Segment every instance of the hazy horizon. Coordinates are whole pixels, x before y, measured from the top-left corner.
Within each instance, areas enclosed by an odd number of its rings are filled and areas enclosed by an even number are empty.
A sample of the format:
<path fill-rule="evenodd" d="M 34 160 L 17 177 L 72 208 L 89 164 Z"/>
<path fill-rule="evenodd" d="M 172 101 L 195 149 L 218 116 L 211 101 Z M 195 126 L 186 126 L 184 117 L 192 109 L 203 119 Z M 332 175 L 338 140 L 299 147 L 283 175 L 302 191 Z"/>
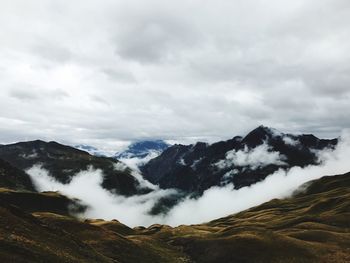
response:
<path fill-rule="evenodd" d="M 26 138 L 22 140 L 20 139 L 16 141 L 4 142 L 0 142 L 0 144 L 9 144 L 21 142 L 27 142 L 36 140 L 40 140 L 48 142 L 52 141 L 57 142 L 61 144 L 68 145 L 73 147 L 82 146 L 86 146 L 93 147 L 100 151 L 104 154 L 108 156 L 114 156 L 116 153 L 127 149 L 132 143 L 144 141 L 163 140 L 171 145 L 178 144 L 188 145 L 197 143 L 198 142 L 203 142 L 211 144 L 217 142 L 221 141 L 225 141 L 233 138 L 236 136 L 244 136 L 249 132 L 242 134 L 236 134 L 227 138 L 223 137 L 217 137 L 205 138 L 201 137 L 185 138 L 178 138 L 177 140 L 173 139 L 153 138 L 152 137 L 146 138 L 142 138 L 131 140 L 116 140 L 112 143 L 108 145 L 103 144 L 95 145 L 92 143 L 84 142 L 86 143 L 81 143 L 78 141 L 61 141 L 58 139 L 44 139 L 40 138 L 32 139 L 28 139 Z M 318 137 L 321 139 L 332 139 L 339 138 L 342 134 L 349 129 L 343 129 L 338 136 L 332 137 Z M 312 133 L 306 133 L 296 132 L 292 135 L 308 134 Z M 280 130 L 277 131 L 287 133 Z M 317 134 L 311 134 L 314 135 L 317 137 Z M 272 126 L 268 128 L 273 128 Z"/>

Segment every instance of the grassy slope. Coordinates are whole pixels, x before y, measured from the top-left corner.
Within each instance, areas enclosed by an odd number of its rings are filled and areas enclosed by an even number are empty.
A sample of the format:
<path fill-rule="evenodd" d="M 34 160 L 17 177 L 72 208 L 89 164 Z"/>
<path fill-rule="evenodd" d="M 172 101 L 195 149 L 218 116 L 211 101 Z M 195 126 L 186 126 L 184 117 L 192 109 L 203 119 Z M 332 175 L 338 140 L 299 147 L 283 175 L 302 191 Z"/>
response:
<path fill-rule="evenodd" d="M 186 252 L 199 262 L 350 262 L 350 174 L 331 177 L 325 177 L 312 183 L 306 193 L 300 193 L 295 197 L 283 200 L 273 200 L 262 205 L 240 213 L 204 224 L 188 227 L 184 226 L 166 231 L 159 231 L 156 235 L 169 242 L 170 241 L 183 247 Z"/>
<path fill-rule="evenodd" d="M 325 177 L 311 183 L 306 191 L 288 199 L 280 200 L 276 199 L 240 213 L 203 224 L 173 228 L 161 225 L 154 225 L 146 229 L 140 228 L 130 229 L 117 221 L 87 220 L 83 222 L 68 216 L 41 211 L 30 214 L 0 202 L 0 261 L 29 262 L 56 262 L 201 262 L 350 262 L 350 174 L 329 177 Z"/>
<path fill-rule="evenodd" d="M 188 262 L 185 254 L 166 243 L 148 236 L 133 236 L 137 232 L 116 221 L 90 220 L 82 221 L 68 215 L 65 206 L 68 198 L 56 193 L 34 193 L 26 192 L 26 198 L 32 200 L 23 202 L 23 193 L 1 188 L 0 193 L 0 262 L 146 262 Z M 45 205 L 50 202 L 55 205 L 51 208 Z M 35 205 L 38 199 L 44 206 Z"/>

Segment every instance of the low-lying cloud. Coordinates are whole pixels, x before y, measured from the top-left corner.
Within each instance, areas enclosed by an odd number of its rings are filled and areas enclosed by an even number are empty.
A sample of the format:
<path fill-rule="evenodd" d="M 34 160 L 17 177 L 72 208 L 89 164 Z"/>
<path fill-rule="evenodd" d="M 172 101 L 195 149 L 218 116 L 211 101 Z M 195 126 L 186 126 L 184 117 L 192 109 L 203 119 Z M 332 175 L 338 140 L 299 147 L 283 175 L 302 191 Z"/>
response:
<path fill-rule="evenodd" d="M 77 174 L 69 184 L 62 184 L 56 181 L 44 170 L 39 166 L 32 167 L 28 171 L 39 190 L 57 190 L 69 196 L 79 198 L 90 207 L 82 217 L 92 218 L 117 219 L 123 223 L 132 226 L 142 225 L 146 226 L 156 223 L 168 224 L 174 226 L 182 224 L 192 224 L 204 222 L 239 212 L 275 198 L 284 198 L 289 196 L 304 183 L 324 176 L 345 173 L 350 171 L 350 164 L 348 160 L 350 153 L 350 133 L 346 132 L 342 136 L 338 145 L 335 150 L 326 150 L 318 153 L 321 164 L 317 166 L 311 165 L 305 168 L 295 167 L 287 171 L 282 169 L 270 175 L 263 181 L 250 186 L 235 190 L 232 184 L 221 187 L 213 187 L 209 189 L 198 199 L 186 198 L 173 208 L 165 215 L 151 216 L 149 212 L 159 199 L 176 193 L 176 190 L 162 190 L 154 185 L 154 191 L 149 194 L 129 197 L 118 196 L 109 192 L 101 187 L 103 174 L 100 170 L 90 169 Z"/>
<path fill-rule="evenodd" d="M 138 157 L 124 158 L 117 159 L 124 163 L 129 167 L 133 169 L 138 172 L 139 172 L 139 167 L 144 164 L 145 164 L 152 159 L 155 158 L 161 154 L 161 151 L 157 151 L 156 150 L 152 151 L 149 151 L 149 152 L 146 156 L 142 158 Z"/>
<path fill-rule="evenodd" d="M 157 189 L 148 194 L 129 197 L 126 197 L 113 194 L 105 189 L 101 186 L 103 175 L 102 171 L 91 168 L 86 171 L 79 172 L 71 181 L 69 184 L 63 184 L 57 181 L 44 169 L 40 165 L 36 165 L 26 171 L 31 175 L 36 187 L 41 191 L 58 191 L 68 196 L 77 198 L 89 206 L 83 217 L 90 218 L 103 218 L 108 220 L 117 219 L 123 223 L 130 226 L 145 225 L 149 225 L 155 222 L 155 218 L 148 213 L 158 200 L 163 197 L 174 194 L 175 190 L 165 190 Z"/>
<path fill-rule="evenodd" d="M 272 151 L 267 143 L 258 146 L 252 149 L 248 149 L 247 145 L 243 150 L 232 150 L 227 152 L 224 160 L 219 161 L 216 165 L 217 167 L 222 169 L 225 168 L 237 166 L 243 167 L 244 166 L 249 166 L 250 169 L 254 170 L 260 167 L 264 167 L 273 164 L 278 165 L 282 165 L 287 164 L 283 161 L 287 158 L 285 156 L 280 154 L 278 151 Z"/>

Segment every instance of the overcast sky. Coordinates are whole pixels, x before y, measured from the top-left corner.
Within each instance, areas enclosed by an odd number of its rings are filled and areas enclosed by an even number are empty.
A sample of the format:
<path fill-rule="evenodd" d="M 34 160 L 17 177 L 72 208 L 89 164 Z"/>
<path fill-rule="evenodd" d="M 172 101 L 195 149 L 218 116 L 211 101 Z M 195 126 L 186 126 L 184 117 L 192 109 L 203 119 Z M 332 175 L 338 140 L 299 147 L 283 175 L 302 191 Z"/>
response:
<path fill-rule="evenodd" d="M 85 143 L 103 147 L 117 147 L 121 141 L 149 138 L 159 138 L 190 142 L 198 139 L 210 141 L 229 138 L 247 131 L 261 124 L 274 127 L 285 132 L 308 132 L 323 137 L 339 136 L 341 130 L 350 126 L 350 0 L 218 0 L 214 1 L 200 0 L 155 1 L 111 0 L 80 1 L 50 0 L 0 0 L 0 142 L 4 143 L 38 138 L 69 143 Z"/>

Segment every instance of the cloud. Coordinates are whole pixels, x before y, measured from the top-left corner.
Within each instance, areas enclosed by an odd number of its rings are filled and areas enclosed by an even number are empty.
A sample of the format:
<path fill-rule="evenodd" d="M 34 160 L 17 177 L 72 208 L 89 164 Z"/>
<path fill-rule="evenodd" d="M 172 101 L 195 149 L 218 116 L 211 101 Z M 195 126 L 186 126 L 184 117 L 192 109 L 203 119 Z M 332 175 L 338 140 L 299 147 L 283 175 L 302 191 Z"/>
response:
<path fill-rule="evenodd" d="M 300 142 L 296 139 L 293 138 L 289 136 L 285 136 L 281 139 L 283 139 L 284 143 L 288 145 L 295 146 L 299 144 Z"/>
<path fill-rule="evenodd" d="M 28 89 L 12 89 L 10 92 L 10 96 L 12 97 L 23 101 L 34 100 L 38 99 L 37 94 L 36 96 L 35 92 L 31 92 L 30 87 L 26 88 Z"/>
<path fill-rule="evenodd" d="M 68 97 L 68 94 L 64 91 L 60 89 L 42 90 L 36 87 L 29 86 L 23 85 L 19 85 L 20 87 L 12 88 L 10 91 L 10 96 L 17 99 L 21 101 L 28 101 L 28 102 L 42 99 L 46 99 L 54 97 L 54 98 L 58 100 Z"/>
<path fill-rule="evenodd" d="M 134 170 L 139 172 L 139 167 L 144 164 L 145 164 L 152 159 L 155 158 L 161 154 L 161 151 L 157 151 L 155 150 L 153 151 L 149 151 L 149 152 L 145 157 L 141 158 L 137 157 L 125 158 L 119 158 L 118 160 L 126 164 L 126 165 Z"/>
<path fill-rule="evenodd" d="M 350 126 L 346 113 L 350 111 L 349 69 L 349 35 L 350 9 L 345 0 L 305 1 L 251 1 L 183 1 L 167 2 L 156 0 L 146 2 L 117 0 L 67 1 L 40 0 L 33 4 L 23 0 L 1 1 L 0 8 L 0 76 L 2 83 L 0 98 L 1 117 L 6 120 L 21 121 L 17 126 L 8 126 L 6 121 L 0 123 L 0 141 L 4 143 L 29 138 L 39 138 L 62 141 L 73 144 L 83 141 L 101 148 L 119 141 L 130 141 L 148 138 L 183 140 L 200 137 L 226 139 L 246 132 L 260 124 L 278 128 L 285 132 L 305 132 L 328 137 L 338 136 L 341 130 Z M 50 91 L 60 90 L 69 96 L 61 96 Z"/>
<path fill-rule="evenodd" d="M 225 156 L 225 159 L 220 161 L 216 163 L 216 166 L 221 169 L 238 166 L 241 167 L 248 167 L 253 170 L 255 170 L 260 167 L 264 167 L 271 164 L 280 166 L 286 164 L 284 161 L 286 157 L 282 155 L 277 151 L 272 151 L 267 143 L 264 143 L 252 149 L 248 149 L 247 145 L 243 150 L 237 150 L 239 151 L 234 150 L 228 151 Z"/>
<path fill-rule="evenodd" d="M 85 204 L 89 206 L 85 214 L 83 215 L 79 215 L 89 218 L 102 218 L 112 220 L 110 219 L 118 218 L 121 222 L 130 226 L 145 225 L 153 224 L 154 218 L 148 213 L 160 198 L 176 193 L 176 190 L 162 190 L 158 189 L 148 194 L 129 197 L 118 196 L 106 190 L 101 186 L 103 175 L 101 170 L 95 170 L 91 167 L 88 171 L 83 171 L 74 176 L 72 180 L 69 184 L 62 184 L 58 182 L 44 169 L 39 164 L 31 168 L 27 171 L 34 181 L 36 188 L 42 191 L 59 191 L 68 196 L 78 198 Z"/>
<path fill-rule="evenodd" d="M 194 8 L 193 4 L 184 2 L 180 5 L 176 5 L 165 3 L 161 1 L 154 1 L 154 5 L 150 6 L 142 6 L 136 1 L 131 1 L 127 4 L 122 4 L 123 13 L 118 13 L 117 21 L 123 23 L 126 19 L 129 23 L 124 24 L 116 34 L 115 39 L 116 53 L 124 59 L 134 61 L 141 63 L 163 63 L 173 59 L 180 54 L 182 49 L 186 49 L 195 45 L 201 40 L 200 35 L 194 23 L 187 17 L 191 14 L 190 7 Z M 182 13 L 181 17 L 178 12 Z"/>
<path fill-rule="evenodd" d="M 57 182 L 43 169 L 39 166 L 35 166 L 27 171 L 39 190 L 58 190 L 69 196 L 78 198 L 90 206 L 88 210 L 82 217 L 112 219 L 117 219 L 130 226 L 142 225 L 146 226 L 156 223 L 168 224 L 175 226 L 182 224 L 191 224 L 200 223 L 233 214 L 276 198 L 284 198 L 289 196 L 304 183 L 328 175 L 341 174 L 350 171 L 348 159 L 350 152 L 350 132 L 345 132 L 335 150 L 326 150 L 318 153 L 321 165 L 302 168 L 294 167 L 287 171 L 282 169 L 270 175 L 263 181 L 250 186 L 235 190 L 231 183 L 222 187 L 213 187 L 205 191 L 203 195 L 196 199 L 188 197 L 176 205 L 165 215 L 152 216 L 149 213 L 152 208 L 161 198 L 170 197 L 178 193 L 173 189 L 162 190 L 153 185 L 154 191 L 149 194 L 129 197 L 125 197 L 112 194 L 101 187 L 103 172 L 91 168 L 87 171 L 80 172 L 73 178 L 70 184 L 65 185 Z M 125 169 L 124 165 L 117 169 Z M 136 178 L 141 178 L 138 173 Z M 148 181 L 141 182 L 150 184 Z"/>
<path fill-rule="evenodd" d="M 51 43 L 47 41 L 44 40 L 37 43 L 32 46 L 32 50 L 33 54 L 36 54 L 46 60 L 50 63 L 57 63 L 55 62 L 62 63 L 68 63 L 72 56 L 72 54 L 69 49 L 66 48 L 58 45 L 57 43 Z"/>

